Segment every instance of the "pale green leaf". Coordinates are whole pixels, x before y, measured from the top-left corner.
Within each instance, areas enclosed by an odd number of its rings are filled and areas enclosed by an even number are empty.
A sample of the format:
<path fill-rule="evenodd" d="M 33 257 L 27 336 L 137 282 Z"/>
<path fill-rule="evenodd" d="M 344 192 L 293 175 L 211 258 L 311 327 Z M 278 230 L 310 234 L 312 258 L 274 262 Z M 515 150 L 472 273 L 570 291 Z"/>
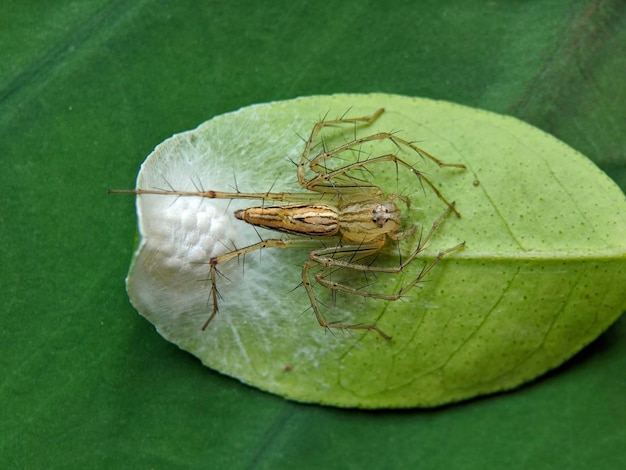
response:
<path fill-rule="evenodd" d="M 401 276 L 380 275 L 366 287 L 370 291 L 393 293 L 416 276 L 438 252 L 464 241 L 467 247 L 444 258 L 407 297 L 392 303 L 343 293 L 334 297 L 318 286 L 317 292 L 329 320 L 351 323 L 375 323 L 393 338 L 388 342 L 374 332 L 330 333 L 320 327 L 309 309 L 309 300 L 299 284 L 307 249 L 265 250 L 219 266 L 220 312 L 204 332 L 200 328 L 210 313 L 207 262 L 212 255 L 259 241 L 254 228 L 232 217 L 232 210 L 256 203 L 145 195 L 138 198 L 141 239 L 127 282 L 132 303 L 166 338 L 200 358 L 208 366 L 260 388 L 296 400 L 342 406 L 371 408 L 434 406 L 515 387 L 561 364 L 604 331 L 626 308 L 626 200 L 616 185 L 586 158 L 549 135 L 518 120 L 449 103 L 391 95 L 371 94 L 320 96 L 253 106 L 211 120 L 192 131 L 174 136 L 158 146 L 141 168 L 137 187 L 185 190 L 299 191 L 293 160 L 298 161 L 311 127 L 323 117 L 366 116 L 382 106 L 387 110 L 373 125 L 332 129 L 325 140 L 327 147 L 379 131 L 394 131 L 448 163 L 465 163 L 467 171 L 439 167 L 411 152 L 401 154 L 435 183 L 445 197 L 456 202 L 462 217 L 447 216 L 429 245 Z M 414 204 L 406 212 L 406 225 L 417 223 L 425 233 L 447 207 L 412 175 L 387 163 L 370 166 L 370 174 L 358 175 L 378 184 L 385 192 L 409 196 Z M 378 142 L 362 147 L 362 155 L 374 156 L 399 150 L 392 145 Z M 397 252 L 392 245 L 378 262 L 397 266 Z M 405 257 L 419 241 L 416 236 L 399 244 Z M 264 238 L 278 236 L 273 232 L 259 231 Z"/>

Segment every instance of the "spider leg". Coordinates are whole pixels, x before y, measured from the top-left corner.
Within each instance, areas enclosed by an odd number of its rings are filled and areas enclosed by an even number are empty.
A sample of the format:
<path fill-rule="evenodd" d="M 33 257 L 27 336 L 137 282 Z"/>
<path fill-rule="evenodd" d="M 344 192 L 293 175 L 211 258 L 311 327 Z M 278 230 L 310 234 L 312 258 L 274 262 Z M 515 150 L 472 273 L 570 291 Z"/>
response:
<path fill-rule="evenodd" d="M 335 126 L 342 124 L 371 123 L 385 111 L 381 108 L 372 115 L 358 118 L 342 119 L 318 122 L 314 127 L 309 138 L 306 143 L 300 162 L 297 166 L 297 173 L 299 184 L 305 189 L 322 193 L 337 193 L 340 198 L 347 193 L 364 192 L 364 197 L 381 194 L 380 189 L 373 184 L 349 175 L 355 170 L 368 170 L 369 165 L 382 162 L 393 162 L 396 166 L 403 166 L 415 175 L 421 184 L 425 183 L 447 206 L 453 208 L 452 204 L 448 201 L 430 179 L 412 165 L 394 154 L 390 154 L 358 161 L 336 169 L 328 168 L 324 163 L 328 160 L 348 151 L 353 151 L 365 143 L 376 141 L 390 141 L 400 149 L 404 148 L 410 150 L 442 167 L 448 167 L 466 169 L 465 165 L 456 163 L 446 163 L 412 143 L 390 132 L 380 132 L 372 135 L 359 138 L 332 149 L 322 151 L 314 157 L 310 157 L 314 141 L 324 127 Z M 307 165 L 316 175 L 308 179 L 304 176 Z M 453 209 L 456 215 L 460 217 L 458 210 Z"/>
<path fill-rule="evenodd" d="M 376 252 L 383 246 L 381 243 L 360 245 L 342 245 L 314 250 L 309 255 L 311 260 L 322 266 L 332 266 L 360 271 L 366 271 L 383 273 L 398 274 L 417 257 L 418 254 L 423 251 L 426 246 L 439 226 L 450 212 L 454 210 L 454 201 L 452 207 L 447 208 L 434 222 L 425 237 L 422 237 L 418 245 L 408 258 L 399 265 L 394 267 L 372 266 L 365 264 L 357 263 L 358 260 L 366 257 Z M 457 250 L 464 246 L 464 242 L 450 249 L 444 251 L 444 255 L 449 252 Z M 353 257 L 348 261 L 343 260 L 349 255 Z"/>
<path fill-rule="evenodd" d="M 344 118 L 333 120 L 323 120 L 315 124 L 311 132 L 309 139 L 306 141 L 305 148 L 302 154 L 300 162 L 297 166 L 297 174 L 300 185 L 304 188 L 307 188 L 306 183 L 305 172 L 306 166 L 310 164 L 309 157 L 313 147 L 313 143 L 323 128 L 336 126 L 346 124 L 355 124 L 360 123 L 369 124 L 375 120 L 384 112 L 384 108 L 380 108 L 372 114 L 368 116 L 352 118 Z"/>
<path fill-rule="evenodd" d="M 219 311 L 218 304 L 219 293 L 217 289 L 217 274 L 218 276 L 217 266 L 228 261 L 254 251 L 269 248 L 289 248 L 304 247 L 319 246 L 319 241 L 312 239 L 266 239 L 254 244 L 238 249 L 226 253 L 212 258 L 209 261 L 210 272 L 208 278 L 211 283 L 210 299 L 212 300 L 212 311 L 208 318 L 200 329 L 205 330 Z"/>
<path fill-rule="evenodd" d="M 371 135 L 362 137 L 346 143 L 333 149 L 324 151 L 318 154 L 309 160 L 307 155 L 307 160 L 311 169 L 317 173 L 321 174 L 327 170 L 322 164 L 329 159 L 335 157 L 339 154 L 359 146 L 367 142 L 388 140 L 392 142 L 399 148 L 407 148 L 424 158 L 428 158 L 440 167 L 449 167 L 462 169 L 466 169 L 465 164 L 455 163 L 449 163 L 442 161 L 423 149 L 408 141 L 399 137 L 393 133 L 387 132 L 381 132 Z"/>
<path fill-rule="evenodd" d="M 383 246 L 379 243 L 375 243 L 360 245 L 343 245 L 313 250 L 309 255 L 310 260 L 305 265 L 302 272 L 303 282 L 316 317 L 320 325 L 327 328 L 350 329 L 363 329 L 374 330 L 386 339 L 391 339 L 375 325 L 354 325 L 342 323 L 329 323 L 321 312 L 312 287 L 310 270 L 316 265 L 324 268 L 313 276 L 316 282 L 322 286 L 334 291 L 340 291 L 365 297 L 391 301 L 399 300 L 412 288 L 420 282 L 443 257 L 462 248 L 466 242 L 459 243 L 453 247 L 440 251 L 430 263 L 426 264 L 417 277 L 393 294 L 373 293 L 363 288 L 357 288 L 328 279 L 330 275 L 340 269 L 347 269 L 364 272 L 383 273 L 396 275 L 401 273 L 417 256 L 423 250 L 442 221 L 453 209 L 453 203 L 432 225 L 430 230 L 407 259 L 400 264 L 393 267 L 377 266 L 359 262 L 378 251 Z"/>
<path fill-rule="evenodd" d="M 331 322 L 327 321 L 321 310 L 315 294 L 313 288 L 311 277 L 311 269 L 318 265 L 317 261 L 309 260 L 303 265 L 302 274 L 302 282 L 309 298 L 312 309 L 320 326 L 328 329 L 332 328 L 342 330 L 372 330 L 378 333 L 386 340 L 390 340 L 392 338 L 385 333 L 374 324 L 350 324 L 339 322 Z"/>
<path fill-rule="evenodd" d="M 313 202 L 321 200 L 319 194 L 315 194 L 300 192 L 259 192 L 255 193 L 241 192 L 227 192 L 211 190 L 205 190 L 185 191 L 169 189 L 151 188 L 138 188 L 136 189 L 123 190 L 113 189 L 108 190 L 108 194 L 120 194 L 151 195 L 179 197 L 197 197 L 209 199 L 236 199 L 257 200 L 264 201 L 268 200 L 282 202 Z"/>
<path fill-rule="evenodd" d="M 459 250 L 464 246 L 464 242 L 450 248 L 439 252 L 435 258 L 421 270 L 420 274 L 407 285 L 394 294 L 374 293 L 362 288 L 356 288 L 327 279 L 328 275 L 337 270 L 335 269 L 331 270 L 327 269 L 319 272 L 314 277 L 317 283 L 331 290 L 337 290 L 365 297 L 394 301 L 404 296 L 404 294 L 421 281 L 440 260 L 449 253 Z M 328 268 L 350 269 L 358 271 L 393 274 L 396 275 L 401 273 L 415 257 L 413 255 L 406 261 L 399 265 L 394 267 L 385 267 L 346 261 L 332 257 L 337 253 L 334 248 L 314 250 L 310 255 L 313 261 Z M 345 245 L 341 253 L 344 257 L 357 253 L 361 253 L 362 247 Z M 369 250 L 365 256 L 372 254 L 373 250 Z M 416 249 L 414 254 L 418 253 L 422 250 Z"/>
<path fill-rule="evenodd" d="M 361 190 L 363 186 L 378 189 L 370 183 L 348 176 L 347 173 L 373 164 L 384 162 L 391 162 L 406 168 L 417 177 L 420 183 L 425 183 L 437 196 L 442 201 L 460 218 L 460 214 L 453 204 L 447 200 L 431 180 L 413 166 L 394 154 L 388 154 L 361 161 L 355 162 L 340 168 L 322 173 L 320 173 L 308 180 L 306 189 L 313 191 L 325 193 L 328 192 L 335 192 L 336 188 L 340 187 L 342 192 L 346 192 L 346 187 L 354 187 Z"/>

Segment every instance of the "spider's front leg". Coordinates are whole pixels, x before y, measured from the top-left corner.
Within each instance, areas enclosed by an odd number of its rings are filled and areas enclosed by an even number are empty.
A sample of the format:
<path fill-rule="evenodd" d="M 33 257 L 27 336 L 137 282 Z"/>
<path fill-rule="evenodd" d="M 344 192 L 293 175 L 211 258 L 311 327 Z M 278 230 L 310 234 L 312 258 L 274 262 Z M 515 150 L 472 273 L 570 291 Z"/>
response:
<path fill-rule="evenodd" d="M 327 170 L 316 162 L 317 158 L 326 158 L 337 155 L 355 146 L 361 145 L 365 141 L 378 136 L 370 136 L 363 139 L 359 139 L 344 146 L 328 151 L 312 160 L 311 166 L 318 174 L 307 181 L 306 189 L 323 193 L 355 191 L 362 191 L 366 189 L 380 192 L 380 189 L 371 183 L 352 177 L 349 173 L 378 163 L 389 162 L 407 169 L 417 177 L 420 183 L 424 183 L 460 218 L 460 212 L 455 208 L 453 203 L 448 201 L 432 181 L 412 165 L 394 154 L 388 154 L 370 158 L 366 160 L 355 162 L 334 170 Z M 449 166 L 458 167 L 455 163 Z"/>
<path fill-rule="evenodd" d="M 311 260 L 306 263 L 303 269 L 303 283 L 308 294 L 313 310 L 320 325 L 327 328 L 350 329 L 363 329 L 374 330 L 386 339 L 392 339 L 374 324 L 366 325 L 356 325 L 341 323 L 329 323 L 321 312 L 311 285 L 310 277 L 310 270 L 316 265 L 321 265 L 325 268 L 313 276 L 316 282 L 329 290 L 340 291 L 365 297 L 389 301 L 395 301 L 405 296 L 408 291 L 421 281 L 440 260 L 448 254 L 460 249 L 466 244 L 463 242 L 451 248 L 439 252 L 436 257 L 421 270 L 418 276 L 395 293 L 377 293 L 361 288 L 357 288 L 330 280 L 329 276 L 343 269 L 347 269 L 364 272 L 381 273 L 396 275 L 401 273 L 414 259 L 416 254 L 422 250 L 423 245 L 420 245 L 409 259 L 401 264 L 393 267 L 374 266 L 341 259 L 341 257 L 354 258 L 374 254 L 375 250 L 363 251 L 363 247 L 357 246 L 343 246 L 339 252 L 336 248 L 329 248 L 316 250 L 311 253 Z"/>
<path fill-rule="evenodd" d="M 361 145 L 370 142 L 380 142 L 387 141 L 391 142 L 400 150 L 405 149 L 413 152 L 422 157 L 430 160 L 440 167 L 448 167 L 462 169 L 466 168 L 465 164 L 455 163 L 446 163 L 412 143 L 389 132 L 381 132 L 355 139 L 332 149 L 325 149 L 313 157 L 310 155 L 313 148 L 313 142 L 324 127 L 342 124 L 361 122 L 367 124 L 371 123 L 383 113 L 382 107 L 372 115 L 359 118 L 345 119 L 318 122 L 314 127 L 309 138 L 306 143 L 297 171 L 299 184 L 305 189 L 325 194 L 331 194 L 336 193 L 341 200 L 350 192 L 381 194 L 380 189 L 374 184 L 350 175 L 357 170 L 364 170 L 369 172 L 369 166 L 376 163 L 391 162 L 397 167 L 401 166 L 407 169 L 417 177 L 420 184 L 426 184 L 437 196 L 441 200 L 460 217 L 460 213 L 454 207 L 443 195 L 434 183 L 422 172 L 395 153 L 389 153 L 360 160 L 335 169 L 326 166 L 326 161 L 335 158 L 345 152 L 351 151 L 359 154 Z M 307 166 L 316 174 L 309 179 L 305 178 L 305 171 Z"/>
<path fill-rule="evenodd" d="M 443 220 L 453 211 L 454 202 L 437 219 L 432 225 L 426 236 L 422 237 L 418 245 L 408 258 L 395 266 L 378 266 L 361 261 L 376 253 L 382 248 L 383 244 L 380 240 L 374 243 L 358 245 L 345 245 L 314 250 L 309 255 L 310 259 L 303 269 L 303 281 L 311 302 L 312 307 L 321 326 L 348 329 L 368 329 L 375 330 L 386 339 L 390 338 L 375 325 L 352 325 L 340 323 L 329 324 L 321 313 L 311 285 L 310 277 L 310 271 L 316 264 L 324 268 L 313 276 L 316 282 L 320 285 L 334 291 L 340 291 L 365 297 L 391 301 L 395 301 L 401 298 L 424 278 L 439 261 L 447 255 L 464 247 L 464 242 L 439 252 L 429 263 L 425 264 L 418 275 L 408 284 L 395 293 L 377 293 L 361 288 L 357 288 L 331 280 L 330 276 L 340 270 L 346 269 L 356 271 L 397 275 L 403 272 L 424 249 Z M 405 238 L 387 234 L 393 239 Z M 411 228 L 401 234 L 412 232 Z"/>

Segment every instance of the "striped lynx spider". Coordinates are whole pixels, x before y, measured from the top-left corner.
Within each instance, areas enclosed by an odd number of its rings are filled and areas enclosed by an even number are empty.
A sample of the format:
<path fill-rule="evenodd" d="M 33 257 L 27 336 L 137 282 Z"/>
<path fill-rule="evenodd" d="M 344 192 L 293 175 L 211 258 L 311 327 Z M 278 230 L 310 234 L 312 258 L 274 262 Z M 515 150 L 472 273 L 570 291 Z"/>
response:
<path fill-rule="evenodd" d="M 453 213 L 460 217 L 454 203 L 447 200 L 430 179 L 412 165 L 393 153 L 361 159 L 336 169 L 327 167 L 326 162 L 350 151 L 356 152 L 364 144 L 370 142 L 391 141 L 399 150 L 412 151 L 440 166 L 465 169 L 464 164 L 446 163 L 393 133 L 381 132 L 358 138 L 331 149 L 325 147 L 317 154 L 315 144 L 323 128 L 350 125 L 369 125 L 385 111 L 383 107 L 369 116 L 320 121 L 314 125 L 297 165 L 297 179 L 304 192 L 267 192 L 263 193 L 225 192 L 211 190 L 183 191 L 138 188 L 134 190 L 111 190 L 112 193 L 188 196 L 216 199 L 246 199 L 264 201 L 273 201 L 275 205 L 264 205 L 235 211 L 235 217 L 250 224 L 300 237 L 296 238 L 271 238 L 209 259 L 212 307 L 212 311 L 202 326 L 204 331 L 218 312 L 217 268 L 220 264 L 254 251 L 269 248 L 311 247 L 315 243 L 302 267 L 302 282 L 319 325 L 327 329 L 350 330 L 373 330 L 388 341 L 392 338 L 374 324 L 352 324 L 328 321 L 322 312 L 313 288 L 314 282 L 332 291 L 341 291 L 361 296 L 392 301 L 398 300 L 423 279 L 427 274 L 444 256 L 463 247 L 464 242 L 442 251 L 421 270 L 420 274 L 393 294 L 373 293 L 367 290 L 332 281 L 331 274 L 341 269 L 375 273 L 400 274 L 421 252 L 446 216 Z M 382 190 L 370 182 L 354 177 L 354 172 L 368 170 L 371 166 L 386 162 L 404 168 L 417 177 L 419 183 L 430 188 L 447 207 L 408 257 L 393 267 L 378 266 L 363 261 L 382 249 L 388 240 L 399 241 L 413 234 L 418 226 L 412 225 L 403 229 L 400 220 L 401 211 L 398 202 L 408 207 L 411 203 L 408 197 L 394 194 L 384 195 Z M 308 168 L 313 174 L 309 179 L 305 175 Z"/>

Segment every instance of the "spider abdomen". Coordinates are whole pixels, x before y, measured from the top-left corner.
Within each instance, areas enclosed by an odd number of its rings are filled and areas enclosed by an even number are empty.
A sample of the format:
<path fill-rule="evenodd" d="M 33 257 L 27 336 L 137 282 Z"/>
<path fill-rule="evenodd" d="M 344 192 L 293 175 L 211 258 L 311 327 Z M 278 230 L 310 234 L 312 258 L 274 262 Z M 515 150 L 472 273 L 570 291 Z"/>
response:
<path fill-rule="evenodd" d="M 254 225 L 287 233 L 316 237 L 331 237 L 337 234 L 339 229 L 339 210 L 333 206 L 322 204 L 290 204 L 284 205 L 261 207 L 253 207 L 235 212 L 235 217 Z"/>

